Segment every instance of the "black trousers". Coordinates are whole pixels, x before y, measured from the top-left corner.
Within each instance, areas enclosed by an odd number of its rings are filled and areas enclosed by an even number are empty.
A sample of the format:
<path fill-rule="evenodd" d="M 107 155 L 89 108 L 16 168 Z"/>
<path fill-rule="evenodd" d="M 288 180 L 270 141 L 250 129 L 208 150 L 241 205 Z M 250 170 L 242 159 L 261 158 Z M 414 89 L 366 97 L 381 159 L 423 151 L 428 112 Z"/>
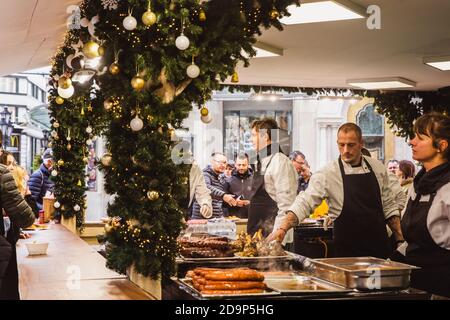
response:
<path fill-rule="evenodd" d="M 20 300 L 19 288 L 18 269 L 16 249 L 16 244 L 18 239 L 19 229 L 12 227 L 8 235 L 7 239 L 11 246 L 11 256 L 7 267 L 4 276 L 0 289 L 0 300 Z"/>

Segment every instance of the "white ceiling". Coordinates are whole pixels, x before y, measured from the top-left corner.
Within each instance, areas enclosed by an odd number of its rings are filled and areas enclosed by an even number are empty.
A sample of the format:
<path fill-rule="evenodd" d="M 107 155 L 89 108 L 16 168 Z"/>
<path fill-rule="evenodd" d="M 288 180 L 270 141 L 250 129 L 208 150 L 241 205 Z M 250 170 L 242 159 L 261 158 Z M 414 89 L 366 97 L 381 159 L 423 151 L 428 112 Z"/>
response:
<path fill-rule="evenodd" d="M 318 87 L 349 87 L 345 84 L 348 79 L 387 77 L 403 77 L 417 82 L 417 88 L 421 90 L 430 90 L 450 85 L 450 72 L 443 72 L 422 64 L 422 57 L 450 55 L 450 0 L 351 0 L 364 7 L 375 4 L 381 7 L 381 30 L 368 30 L 365 19 L 286 26 L 283 32 L 273 29 L 265 31 L 259 40 L 267 44 L 285 49 L 283 57 L 253 59 L 249 68 L 239 68 L 240 84 Z M 2 46 L 0 53 L 0 73 L 1 75 L 47 66 L 57 47 L 63 40 L 68 15 L 65 10 L 69 5 L 80 2 L 72 0 L 0 0 L 0 42 Z M 313 2 L 316 0 L 305 0 L 302 2 Z"/>

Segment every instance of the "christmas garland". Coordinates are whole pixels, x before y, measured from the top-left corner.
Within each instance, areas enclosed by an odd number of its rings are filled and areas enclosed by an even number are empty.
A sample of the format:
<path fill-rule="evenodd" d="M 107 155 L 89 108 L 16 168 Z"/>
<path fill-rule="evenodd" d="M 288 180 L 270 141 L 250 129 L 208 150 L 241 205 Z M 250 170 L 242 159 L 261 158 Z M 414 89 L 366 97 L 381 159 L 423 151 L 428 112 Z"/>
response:
<path fill-rule="evenodd" d="M 166 0 L 85 0 L 72 16 L 72 28 L 68 32 L 64 45 L 58 51 L 53 62 L 50 102 L 52 121 L 55 131 L 52 135 L 56 158 L 63 161 L 57 168 L 56 198 L 63 216 L 76 215 L 79 222 L 85 209 L 84 184 L 79 185 L 84 179 L 84 160 L 87 149 L 95 135 L 105 135 L 107 152 L 102 157 L 99 166 L 105 176 L 105 190 L 115 198 L 108 208 L 110 219 L 104 238 L 107 244 L 107 266 L 123 274 L 132 265 L 141 274 L 155 278 L 173 274 L 177 249 L 176 239 L 183 227 L 183 208 L 179 205 L 186 199 L 189 166 L 183 165 L 183 154 L 175 147 L 177 143 L 175 133 L 194 105 L 201 107 L 220 86 L 220 82 L 231 76 L 232 82 L 237 82 L 236 64 L 240 61 L 248 67 L 248 58 L 242 54 L 242 49 L 250 57 L 255 54 L 253 47 L 261 27 L 283 29 L 278 19 L 287 14 L 286 6 L 298 4 L 298 0 L 180 0 L 176 1 Z M 207 107 L 202 107 L 202 121 L 207 122 L 211 120 Z"/>

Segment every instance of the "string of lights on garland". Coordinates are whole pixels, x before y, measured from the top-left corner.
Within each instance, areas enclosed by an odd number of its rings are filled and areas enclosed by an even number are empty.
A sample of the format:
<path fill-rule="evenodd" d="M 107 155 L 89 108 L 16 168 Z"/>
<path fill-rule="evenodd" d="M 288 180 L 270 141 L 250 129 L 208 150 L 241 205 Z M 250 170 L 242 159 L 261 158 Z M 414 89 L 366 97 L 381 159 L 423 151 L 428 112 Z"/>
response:
<path fill-rule="evenodd" d="M 106 137 L 106 151 L 97 163 L 105 178 L 105 191 L 112 195 L 113 200 L 108 207 L 108 216 L 112 219 L 103 239 L 107 244 L 107 266 L 123 274 L 131 265 L 141 274 L 155 278 L 173 274 L 177 249 L 176 239 L 183 227 L 184 210 L 181 205 L 187 197 L 189 164 L 180 164 L 174 147 L 177 143 L 175 133 L 194 105 L 201 108 L 202 121 L 207 122 L 211 120 L 208 109 L 203 105 L 229 76 L 234 84 L 240 80 L 235 68 L 239 62 L 246 66 L 255 52 L 252 46 L 263 28 L 275 27 L 281 30 L 282 26 L 278 19 L 287 14 L 287 5 L 300 3 L 296 0 L 212 0 L 208 1 L 190 0 L 84 0 L 73 16 L 73 26 L 68 32 L 65 42 L 56 55 L 52 71 L 53 87 L 50 91 L 51 116 L 61 125 L 53 138 L 57 157 L 65 162 L 58 173 L 60 181 L 56 186 L 57 201 L 68 210 L 76 201 L 82 210 L 86 207 L 80 190 L 66 185 L 68 181 L 75 182 L 85 177 L 82 169 L 88 142 L 94 134 Z M 89 105 L 92 109 L 92 116 L 85 113 Z M 71 150 L 67 150 L 69 131 Z M 86 131 L 88 125 L 92 130 L 91 134 Z"/>

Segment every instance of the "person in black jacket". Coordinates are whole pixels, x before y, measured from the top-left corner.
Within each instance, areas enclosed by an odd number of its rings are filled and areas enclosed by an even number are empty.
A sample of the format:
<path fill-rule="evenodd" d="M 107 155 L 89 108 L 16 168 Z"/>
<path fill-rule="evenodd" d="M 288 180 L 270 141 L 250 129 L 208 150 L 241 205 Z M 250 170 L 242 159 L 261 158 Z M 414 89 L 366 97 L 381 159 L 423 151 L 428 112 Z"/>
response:
<path fill-rule="evenodd" d="M 31 176 L 28 182 L 29 187 L 32 195 L 40 211 L 43 207 L 43 197 L 46 195 L 47 191 L 52 191 L 54 184 L 49 178 L 52 170 L 53 162 L 52 149 L 46 149 L 42 157 L 43 162 L 38 170 L 35 171 Z"/>
<path fill-rule="evenodd" d="M 249 160 L 248 155 L 244 153 L 245 154 L 239 154 L 235 162 L 235 168 L 232 172 L 232 176 L 226 179 L 225 188 L 226 191 L 234 195 L 236 200 L 236 206 L 229 207 L 229 216 L 236 216 L 244 219 L 248 218 L 248 210 L 250 202 L 252 183 L 252 179 L 251 179 L 253 172 L 249 165 Z"/>

